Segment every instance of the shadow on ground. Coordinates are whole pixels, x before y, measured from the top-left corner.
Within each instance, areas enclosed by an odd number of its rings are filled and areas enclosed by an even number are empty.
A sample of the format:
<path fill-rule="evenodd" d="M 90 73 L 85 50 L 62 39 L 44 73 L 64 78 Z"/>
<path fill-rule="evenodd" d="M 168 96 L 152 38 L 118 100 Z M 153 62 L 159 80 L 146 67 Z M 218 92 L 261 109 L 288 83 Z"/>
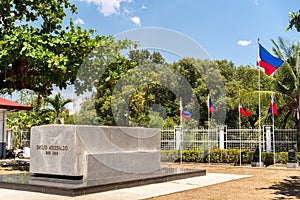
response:
<path fill-rule="evenodd" d="M 264 189 L 268 189 L 273 190 L 275 195 L 279 195 L 280 196 L 273 198 L 276 199 L 286 199 L 293 198 L 300 199 L 300 176 L 289 176 L 288 178 L 283 180 L 283 181 L 271 186 L 268 188 L 261 188 Z"/>

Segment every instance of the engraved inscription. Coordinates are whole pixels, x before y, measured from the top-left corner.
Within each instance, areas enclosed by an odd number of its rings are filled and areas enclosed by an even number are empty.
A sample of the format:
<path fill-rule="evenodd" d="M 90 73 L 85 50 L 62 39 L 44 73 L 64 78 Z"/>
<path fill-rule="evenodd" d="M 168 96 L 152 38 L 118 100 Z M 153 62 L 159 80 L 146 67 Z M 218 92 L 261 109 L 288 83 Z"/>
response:
<path fill-rule="evenodd" d="M 60 151 L 61 152 L 68 151 L 68 149 L 69 149 L 67 145 L 50 145 L 50 146 L 43 144 L 39 145 L 36 145 L 36 150 L 43 151 L 45 151 L 45 155 L 51 155 L 58 156 Z"/>
<path fill-rule="evenodd" d="M 47 145 L 37 145 L 36 149 L 39 150 L 47 150 Z"/>

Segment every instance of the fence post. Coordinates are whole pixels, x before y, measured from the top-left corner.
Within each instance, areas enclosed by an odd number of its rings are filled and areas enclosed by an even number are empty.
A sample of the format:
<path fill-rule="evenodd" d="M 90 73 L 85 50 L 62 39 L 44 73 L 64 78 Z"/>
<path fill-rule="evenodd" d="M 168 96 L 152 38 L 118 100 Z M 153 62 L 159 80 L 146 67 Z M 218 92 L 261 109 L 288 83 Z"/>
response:
<path fill-rule="evenodd" d="M 8 132 L 8 139 L 7 140 L 8 144 L 7 147 L 8 145 L 7 149 L 10 150 L 14 148 L 13 141 L 13 134 L 12 130 L 8 130 L 7 134 Z"/>
<path fill-rule="evenodd" d="M 6 110 L 2 110 L 1 108 L 0 113 L 0 159 L 2 159 L 6 157 L 6 113 L 7 115 Z"/>
<path fill-rule="evenodd" d="M 219 125 L 217 131 L 218 129 L 219 139 L 219 146 L 220 150 L 224 150 L 225 148 L 225 144 L 224 146 L 225 142 L 225 138 L 226 126 L 224 125 Z"/>
<path fill-rule="evenodd" d="M 272 147 L 271 142 L 271 126 L 267 126 L 265 127 L 266 133 L 266 152 L 271 152 L 272 150 L 271 145 Z"/>
<path fill-rule="evenodd" d="M 182 136 L 182 127 L 180 126 L 176 126 L 175 129 L 176 146 L 176 150 L 180 150 L 181 148 L 181 144 L 182 140 L 181 142 Z"/>
<path fill-rule="evenodd" d="M 179 150 L 180 152 L 180 165 L 182 162 L 182 146 L 183 134 L 183 130 L 182 126 L 176 126 L 174 127 L 175 131 L 176 145 L 176 150 Z"/>

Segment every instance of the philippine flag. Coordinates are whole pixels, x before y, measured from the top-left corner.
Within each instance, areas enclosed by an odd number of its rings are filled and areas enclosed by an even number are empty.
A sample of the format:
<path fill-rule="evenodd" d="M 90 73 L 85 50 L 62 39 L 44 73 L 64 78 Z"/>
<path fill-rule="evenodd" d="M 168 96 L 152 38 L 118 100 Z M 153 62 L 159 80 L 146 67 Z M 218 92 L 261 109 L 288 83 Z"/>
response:
<path fill-rule="evenodd" d="M 266 75 L 270 76 L 271 74 L 283 64 L 283 60 L 279 59 L 280 58 L 275 57 L 268 52 L 260 43 L 259 46 L 259 52 L 258 65 L 263 68 L 264 68 Z"/>
<path fill-rule="evenodd" d="M 209 97 L 209 95 L 207 101 L 208 110 L 212 113 L 214 113 L 216 109 L 216 108 L 211 101 Z"/>
<path fill-rule="evenodd" d="M 243 107 L 241 103 L 239 106 L 239 111 L 241 115 L 248 116 L 252 116 L 252 112 L 249 111 L 244 108 Z"/>
<path fill-rule="evenodd" d="M 180 110 L 180 114 L 184 119 L 189 120 L 190 120 L 192 115 L 191 116 L 191 112 L 190 114 L 189 112 L 182 109 Z"/>
<path fill-rule="evenodd" d="M 277 116 L 278 116 L 278 112 L 274 98 L 274 96 L 272 93 L 271 99 L 270 108 L 269 106 L 268 113 L 271 113 Z"/>

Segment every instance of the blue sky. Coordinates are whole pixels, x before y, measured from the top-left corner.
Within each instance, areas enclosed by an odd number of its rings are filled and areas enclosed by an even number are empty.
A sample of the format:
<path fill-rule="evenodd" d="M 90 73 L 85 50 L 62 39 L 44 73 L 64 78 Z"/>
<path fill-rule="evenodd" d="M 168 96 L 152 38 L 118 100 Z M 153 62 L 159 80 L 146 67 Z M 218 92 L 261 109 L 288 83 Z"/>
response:
<path fill-rule="evenodd" d="M 271 39 L 276 39 L 280 36 L 292 41 L 299 41 L 300 34 L 294 30 L 285 32 L 289 22 L 288 14 L 290 10 L 295 12 L 300 9 L 300 0 L 72 0 L 71 2 L 75 4 L 78 8 L 78 14 L 72 17 L 76 23 L 86 29 L 95 28 L 98 35 L 115 35 L 128 30 L 139 28 L 153 27 L 170 29 L 184 34 L 194 40 L 206 50 L 212 60 L 219 59 L 225 59 L 233 62 L 236 66 L 243 65 L 253 64 L 256 62 L 257 42 L 257 38 L 260 38 L 261 44 L 270 51 L 272 47 Z"/>

